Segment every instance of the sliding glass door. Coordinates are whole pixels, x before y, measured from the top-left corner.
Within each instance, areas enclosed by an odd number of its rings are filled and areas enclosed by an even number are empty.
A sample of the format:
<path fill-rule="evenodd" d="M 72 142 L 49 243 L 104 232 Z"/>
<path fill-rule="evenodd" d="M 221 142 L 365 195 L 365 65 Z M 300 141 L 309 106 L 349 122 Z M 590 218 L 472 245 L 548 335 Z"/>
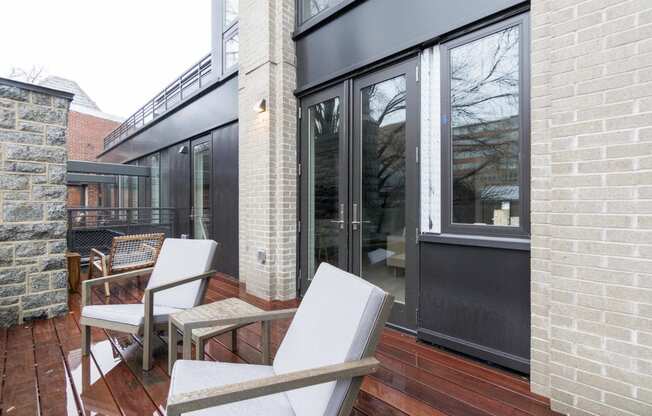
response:
<path fill-rule="evenodd" d="M 392 294 L 396 302 L 390 321 L 405 328 L 414 328 L 416 323 L 416 254 L 417 211 L 416 198 L 416 152 L 418 129 L 416 74 L 416 58 L 369 75 L 350 80 L 338 86 L 302 99 L 301 149 L 302 153 L 302 238 L 301 289 L 305 291 L 320 262 L 329 262 L 362 277 Z"/>

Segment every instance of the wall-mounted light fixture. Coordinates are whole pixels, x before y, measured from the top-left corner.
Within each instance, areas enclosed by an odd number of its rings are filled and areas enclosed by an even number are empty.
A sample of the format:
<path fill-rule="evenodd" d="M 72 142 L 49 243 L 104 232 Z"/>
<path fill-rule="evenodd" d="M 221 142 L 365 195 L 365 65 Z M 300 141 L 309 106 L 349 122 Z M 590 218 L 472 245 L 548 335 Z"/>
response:
<path fill-rule="evenodd" d="M 263 98 L 258 101 L 254 107 L 254 111 L 255 111 L 258 113 L 262 113 L 266 111 L 267 109 L 267 104 L 265 99 Z"/>

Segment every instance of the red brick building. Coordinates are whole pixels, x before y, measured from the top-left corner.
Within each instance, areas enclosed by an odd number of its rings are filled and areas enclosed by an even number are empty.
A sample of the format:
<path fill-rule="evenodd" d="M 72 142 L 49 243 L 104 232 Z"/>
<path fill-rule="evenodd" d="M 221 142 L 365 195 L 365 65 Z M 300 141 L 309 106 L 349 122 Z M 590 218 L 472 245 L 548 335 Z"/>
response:
<path fill-rule="evenodd" d="M 100 108 L 76 82 L 59 77 L 49 77 L 42 81 L 41 85 L 73 93 L 75 98 L 71 104 L 68 116 L 68 137 L 67 141 L 69 160 L 78 160 L 95 161 L 98 155 L 103 149 L 103 139 L 113 130 L 121 124 L 122 118 L 102 112 Z M 103 201 L 100 195 L 98 184 L 87 184 L 85 185 L 68 185 L 68 207 L 75 207 L 84 206 L 91 207 L 107 205 L 107 201 Z"/>

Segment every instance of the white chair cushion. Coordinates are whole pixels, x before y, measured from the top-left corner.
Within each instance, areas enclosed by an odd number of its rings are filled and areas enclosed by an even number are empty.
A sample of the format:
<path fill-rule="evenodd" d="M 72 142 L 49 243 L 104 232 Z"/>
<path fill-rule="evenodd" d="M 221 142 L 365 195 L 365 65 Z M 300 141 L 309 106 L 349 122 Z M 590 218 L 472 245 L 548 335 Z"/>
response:
<path fill-rule="evenodd" d="M 214 240 L 168 239 L 164 240 L 160 253 L 148 283 L 149 288 L 204 273 L 211 269 L 217 244 Z M 154 304 L 176 308 L 185 309 L 195 306 L 201 302 L 199 298 L 203 281 L 195 281 L 159 292 L 154 295 Z"/>
<path fill-rule="evenodd" d="M 175 363 L 171 377 L 169 396 L 208 388 L 221 386 L 273 376 L 274 372 L 271 366 L 250 365 L 186 360 L 180 360 Z M 285 394 L 279 393 L 193 412 L 183 415 L 240 416 L 294 416 L 295 414 Z"/>
<path fill-rule="evenodd" d="M 138 326 L 143 325 L 144 319 L 144 304 L 112 304 L 110 305 L 88 305 L 83 307 L 81 315 L 87 318 L 99 319 L 119 323 Z M 159 306 L 155 305 L 153 312 L 155 323 L 164 323 L 168 321 L 168 316 L 173 313 L 181 311 L 180 309 L 163 306 Z"/>
<path fill-rule="evenodd" d="M 276 374 L 280 374 L 360 359 L 381 309 L 385 294 L 382 290 L 364 280 L 323 262 L 318 269 L 277 353 L 273 365 Z M 286 393 L 296 415 L 309 416 L 336 415 L 343 401 L 351 380 L 348 379 L 290 391 Z"/>

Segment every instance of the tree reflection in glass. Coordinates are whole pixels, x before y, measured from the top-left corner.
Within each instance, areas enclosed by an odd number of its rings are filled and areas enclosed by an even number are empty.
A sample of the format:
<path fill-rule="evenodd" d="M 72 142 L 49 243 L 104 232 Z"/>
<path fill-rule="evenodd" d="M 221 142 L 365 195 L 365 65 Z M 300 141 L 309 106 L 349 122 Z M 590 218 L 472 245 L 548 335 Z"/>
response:
<path fill-rule="evenodd" d="M 508 226 L 518 226 L 520 209 L 519 184 L 520 122 L 519 109 L 520 65 L 519 58 L 520 38 L 519 27 L 512 27 L 450 50 L 450 81 L 452 164 L 452 222 L 457 223 Z"/>
<path fill-rule="evenodd" d="M 340 248 L 338 243 L 339 231 L 337 224 L 333 221 L 339 219 L 340 201 L 339 197 L 340 165 L 340 99 L 336 97 L 310 107 L 308 116 L 309 130 L 308 144 L 309 152 L 309 193 L 308 197 L 309 221 L 308 225 L 309 229 L 308 247 L 309 257 L 309 272 L 311 277 L 320 263 L 325 262 L 340 266 Z"/>
<path fill-rule="evenodd" d="M 396 301 L 403 303 L 405 299 L 405 208 L 406 110 L 406 76 L 402 75 L 361 89 L 361 100 L 362 182 L 361 197 L 362 205 L 360 214 L 362 243 L 361 276 L 394 295 Z"/>

